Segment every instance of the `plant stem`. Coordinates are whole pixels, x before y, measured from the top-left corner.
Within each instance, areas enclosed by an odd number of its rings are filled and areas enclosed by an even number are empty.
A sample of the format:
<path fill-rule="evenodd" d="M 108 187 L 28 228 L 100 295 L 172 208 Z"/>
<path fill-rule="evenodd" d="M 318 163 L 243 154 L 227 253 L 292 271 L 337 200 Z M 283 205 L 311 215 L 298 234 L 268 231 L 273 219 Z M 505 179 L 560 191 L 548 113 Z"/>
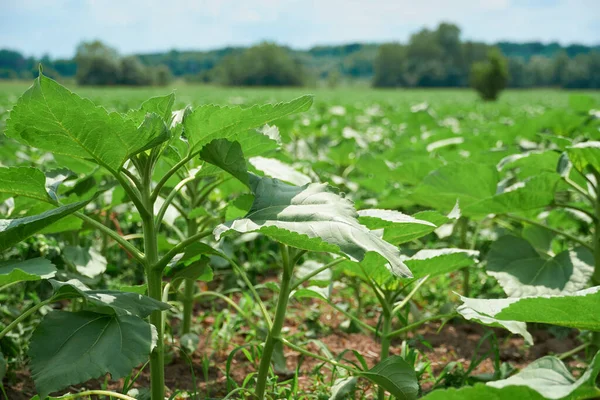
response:
<path fill-rule="evenodd" d="M 305 282 L 309 280 L 320 273 L 346 260 L 345 258 L 339 258 L 315 270 L 304 276 L 303 276 L 292 285 L 291 288 L 292 291 L 296 289 Z"/>
<path fill-rule="evenodd" d="M 459 229 L 460 241 L 460 248 L 464 249 L 468 248 L 467 238 L 468 224 L 469 222 L 467 217 L 461 217 L 457 223 L 457 228 Z M 469 297 L 470 289 L 470 269 L 468 266 L 462 269 L 463 281 L 463 294 L 465 297 Z"/>
<path fill-rule="evenodd" d="M 138 261 L 142 263 L 145 262 L 144 254 L 140 252 L 137 248 L 122 237 L 116 232 L 90 217 L 78 211 L 73 213 L 74 216 L 76 216 L 100 231 L 113 239 L 125 250 L 130 254 Z"/>
<path fill-rule="evenodd" d="M 380 363 L 389 357 L 389 350 L 391 342 L 391 337 L 388 335 L 391 330 L 393 314 L 391 314 L 384 312 L 382 316 L 383 321 L 382 322 L 381 340 Z M 379 387 L 378 392 L 378 400 L 385 400 L 385 390 L 381 387 Z"/>
<path fill-rule="evenodd" d="M 595 174 L 597 182 L 596 189 L 596 197 L 594 206 L 596 219 L 595 220 L 595 227 L 593 241 L 593 248 L 595 264 L 594 272 L 592 278 L 592 282 L 596 285 L 600 285 L 600 173 L 596 172 Z"/>
<path fill-rule="evenodd" d="M 588 248 L 589 250 L 594 251 L 593 247 L 584 241 L 578 238 L 567 233 L 551 227 L 539 222 L 525 218 L 509 214 L 506 214 L 506 217 L 521 222 L 523 222 L 540 227 L 555 233 L 564 237 L 579 244 L 584 247 Z"/>
<path fill-rule="evenodd" d="M 276 343 L 281 342 L 281 333 L 285 320 L 285 315 L 291 288 L 292 270 L 294 266 L 290 263 L 289 250 L 286 246 L 282 245 L 283 271 L 278 301 L 276 308 L 272 327 L 269 331 L 264 347 L 259 367 L 256 387 L 255 392 L 255 396 L 260 400 L 264 399 L 267 380 L 271 363 L 272 356 Z"/>
<path fill-rule="evenodd" d="M 194 296 L 195 291 L 196 283 L 194 279 L 185 279 L 184 282 L 183 313 L 183 318 L 181 330 L 180 335 L 183 335 L 189 333 L 191 329 L 191 322 L 193 314 Z M 198 229 L 196 218 L 190 218 L 187 222 L 187 232 L 188 236 L 192 236 L 196 234 Z"/>
<path fill-rule="evenodd" d="M 169 262 L 178 254 L 184 251 L 186 247 L 194 243 L 199 241 L 205 237 L 209 236 L 212 232 L 210 230 L 206 230 L 195 234 L 182 241 L 175 246 L 164 255 L 160 260 L 157 258 L 156 262 L 150 264 L 150 269 L 163 271 Z"/>
<path fill-rule="evenodd" d="M 183 180 L 178 183 L 175 187 L 164 200 L 164 202 L 161 207 L 155 219 L 156 229 L 158 231 L 161 225 L 165 214 L 169 206 L 173 200 L 182 188 L 189 182 L 197 178 L 194 176 L 190 176 Z M 188 236 L 190 236 L 190 232 L 188 232 Z"/>
<path fill-rule="evenodd" d="M 57 398 L 51 398 L 49 399 L 61 400 L 65 400 L 74 399 L 87 396 L 107 396 L 110 398 L 114 397 L 118 399 L 125 400 L 136 400 L 136 399 L 127 395 L 115 392 L 102 390 L 90 390 L 88 391 L 84 391 L 72 394 L 68 394 Z"/>
<path fill-rule="evenodd" d="M 145 264 L 148 293 L 149 297 L 159 301 L 163 300 L 162 282 L 163 268 L 153 268 L 159 263 L 158 254 L 158 238 L 153 214 L 147 216 L 142 216 L 142 226 L 144 238 Z M 150 322 L 155 328 L 157 332 L 157 339 L 156 346 L 150 354 L 150 366 L 151 400 L 164 400 L 165 377 L 164 372 L 164 337 L 163 312 L 160 310 L 154 310 L 150 316 Z M 148 166 L 147 170 L 141 173 L 144 189 L 142 195 L 144 206 L 149 210 L 154 210 L 154 201 L 151 197 L 150 193 L 152 181 L 152 167 Z"/>
<path fill-rule="evenodd" d="M 305 355 L 335 366 L 346 370 L 350 372 L 354 375 L 360 375 L 362 371 L 353 368 L 335 361 L 331 359 L 309 351 L 299 346 L 297 346 L 282 337 L 281 342 L 286 346 L 293 350 Z"/>
<path fill-rule="evenodd" d="M 563 360 L 572 356 L 592 345 L 592 343 L 584 343 L 566 352 L 556 356 L 559 360 Z"/>
<path fill-rule="evenodd" d="M 52 302 L 50 298 L 47 300 L 39 303 L 33 306 L 26 311 L 20 315 L 14 320 L 4 329 L 0 333 L 0 339 L 1 339 L 21 322 L 27 318 L 41 308 L 46 305 Z"/>
<path fill-rule="evenodd" d="M 194 296 L 194 299 L 199 299 L 202 297 L 208 296 L 217 297 L 221 299 L 227 303 L 236 310 L 239 315 L 247 321 L 250 325 L 254 326 L 258 331 L 262 329 L 255 323 L 253 318 L 241 309 L 233 300 L 226 296 L 220 293 L 212 291 L 203 291 Z"/>

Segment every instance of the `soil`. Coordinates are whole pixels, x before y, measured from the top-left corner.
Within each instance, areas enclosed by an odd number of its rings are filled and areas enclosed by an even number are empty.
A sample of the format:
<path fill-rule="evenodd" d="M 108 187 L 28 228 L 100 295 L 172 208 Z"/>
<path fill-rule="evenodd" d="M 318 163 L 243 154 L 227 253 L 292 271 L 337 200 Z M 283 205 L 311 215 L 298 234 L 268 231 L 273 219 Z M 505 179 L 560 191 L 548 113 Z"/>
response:
<path fill-rule="evenodd" d="M 199 398 L 222 398 L 227 392 L 227 381 L 224 372 L 229 355 L 236 348 L 247 343 L 248 336 L 253 331 L 248 328 L 240 330 L 217 348 L 210 347 L 215 319 L 200 309 L 196 316 L 202 321 L 199 345 L 191 357 L 194 374 L 187 359 L 179 355 L 179 350 L 170 343 L 166 344 L 173 356 L 171 362 L 165 367 L 166 385 L 171 395 L 175 389 L 183 391 L 198 388 Z M 430 363 L 430 371 L 425 372 L 421 380 L 424 392 L 432 388 L 432 376 L 437 376 L 450 361 L 462 364 L 464 371 L 468 368 L 475 353 L 482 356 L 492 348 L 489 340 L 478 346 L 481 339 L 491 329 L 456 318 L 442 327 L 439 322 L 426 323 L 405 338 L 422 353 L 422 361 Z M 309 301 L 310 306 L 292 305 L 289 310 L 289 317 L 286 323 L 286 337 L 303 337 L 308 330 L 306 322 L 308 308 L 314 318 L 315 312 L 324 331 L 314 337 L 326 346 L 333 355 L 338 355 L 350 349 L 359 352 L 370 367 L 378 362 L 380 345 L 377 339 L 367 333 L 347 333 L 340 326 L 344 320 L 344 316 L 320 303 Z M 500 329 L 492 329 L 498 339 L 500 360 L 509 363 L 516 368 L 521 368 L 541 356 L 566 352 L 579 345 L 576 331 L 568 332 L 568 336 L 558 339 L 543 327 L 531 331 L 536 345 L 527 347 L 522 338 Z M 298 384 L 303 392 L 310 392 L 323 381 L 330 386 L 331 372 L 321 361 L 305 357 L 300 358 L 298 353 L 287 349 L 284 351 L 288 371 L 295 371 L 300 363 L 300 376 Z M 28 371 L 24 369 L 16 372 L 11 380 L 4 383 L 9 400 L 29 400 L 36 392 Z M 233 380 L 240 385 L 248 374 L 257 371 L 258 363 L 249 361 L 239 350 L 233 358 L 230 374 Z M 72 387 L 62 393 L 80 391 L 84 389 L 105 389 L 122 391 L 123 380 L 113 381 L 108 376 Z M 494 371 L 493 360 L 489 356 L 474 369 L 471 375 L 490 373 Z M 133 386 L 146 389 L 149 385 L 149 368 L 145 368 Z M 390 354 L 400 354 L 402 339 L 392 342 Z M 204 381 L 203 360 L 207 356 L 211 357 L 208 372 L 208 382 Z M 323 354 L 315 343 L 310 343 L 307 347 L 311 352 Z M 345 352 L 345 359 L 357 361 L 352 352 Z M 581 367 L 573 357 L 568 363 L 572 367 Z M 281 379 L 291 378 L 293 374 L 279 373 Z M 375 327 L 377 320 L 373 318 L 364 321 Z M 365 391 L 369 390 L 369 383 L 365 381 L 361 389 Z M 176 327 L 178 321 L 172 321 Z"/>

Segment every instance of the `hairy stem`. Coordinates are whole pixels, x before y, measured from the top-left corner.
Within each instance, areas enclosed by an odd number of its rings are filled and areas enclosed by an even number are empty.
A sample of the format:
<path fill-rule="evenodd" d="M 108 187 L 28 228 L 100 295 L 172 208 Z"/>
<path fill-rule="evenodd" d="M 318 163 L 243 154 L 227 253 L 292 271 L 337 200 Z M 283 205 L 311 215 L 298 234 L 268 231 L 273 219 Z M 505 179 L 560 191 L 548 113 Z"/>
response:
<path fill-rule="evenodd" d="M 264 347 L 259 367 L 256 387 L 255 392 L 255 396 L 259 399 L 265 399 L 266 386 L 273 353 L 276 344 L 281 341 L 281 333 L 285 320 L 285 315 L 291 288 L 292 270 L 294 266 L 290 263 L 289 250 L 287 247 L 282 245 L 283 267 L 283 272 L 278 301 L 276 308 L 272 327 L 269 331 Z"/>
<path fill-rule="evenodd" d="M 516 221 L 522 222 L 537 226 L 543 228 L 552 232 L 558 235 L 562 236 L 587 248 L 592 251 L 594 251 L 593 247 L 588 243 L 578 238 L 567 233 L 551 227 L 539 222 L 525 218 L 509 214 L 506 214 L 507 217 Z"/>
<path fill-rule="evenodd" d="M 391 314 L 384 312 L 382 317 L 383 321 L 382 320 L 381 340 L 380 363 L 389 357 L 389 350 L 391 342 L 391 338 L 389 335 L 390 330 L 391 332 L 393 314 Z M 379 387 L 378 392 L 378 400 L 385 400 L 385 390 L 381 387 Z"/>
<path fill-rule="evenodd" d="M 40 309 L 44 306 L 52 302 L 52 299 L 47 300 L 39 303 L 33 306 L 26 311 L 20 315 L 14 320 L 4 329 L 0 333 L 0 340 L 8 333 L 13 329 L 20 323 Z"/>
<path fill-rule="evenodd" d="M 194 298 L 195 290 L 196 283 L 194 279 L 185 279 L 184 282 L 183 311 L 183 318 L 181 330 L 180 335 L 183 335 L 189 333 L 191 329 L 191 323 L 193 315 Z M 198 229 L 198 225 L 195 218 L 190 218 L 187 222 L 187 232 L 188 236 L 192 236 L 196 234 Z"/>

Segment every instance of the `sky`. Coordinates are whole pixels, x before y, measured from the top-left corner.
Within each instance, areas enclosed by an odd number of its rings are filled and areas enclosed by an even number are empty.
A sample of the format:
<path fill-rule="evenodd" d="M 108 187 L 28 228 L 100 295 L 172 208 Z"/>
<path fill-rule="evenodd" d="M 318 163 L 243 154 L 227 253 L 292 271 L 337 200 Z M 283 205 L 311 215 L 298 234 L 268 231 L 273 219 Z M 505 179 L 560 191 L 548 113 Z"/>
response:
<path fill-rule="evenodd" d="M 48 53 L 52 58 L 73 57 L 78 42 L 99 39 L 115 48 L 122 54 L 145 53 L 172 50 L 205 50 L 228 46 L 246 46 L 266 40 L 304 50 L 315 45 L 369 42 L 407 41 L 411 34 L 424 27 L 433 28 L 442 21 L 455 23 L 461 27 L 463 39 L 483 41 L 489 43 L 505 40 L 593 44 L 600 44 L 600 0 L 43 0 L 0 0 L 0 48 L 8 48 L 20 51 L 28 56 L 41 56 Z"/>

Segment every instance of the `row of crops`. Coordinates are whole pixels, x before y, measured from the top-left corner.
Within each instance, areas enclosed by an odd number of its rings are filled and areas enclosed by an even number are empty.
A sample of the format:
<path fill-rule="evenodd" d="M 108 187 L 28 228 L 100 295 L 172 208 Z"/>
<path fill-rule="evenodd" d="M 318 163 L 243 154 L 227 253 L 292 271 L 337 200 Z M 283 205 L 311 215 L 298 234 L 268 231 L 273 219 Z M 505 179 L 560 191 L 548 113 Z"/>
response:
<path fill-rule="evenodd" d="M 116 95 L 112 104 L 96 105 L 42 75 L 14 104 L 4 104 L 4 134 L 0 151 L 0 248 L 3 260 L 0 266 L 0 377 L 5 398 L 31 398 L 22 383 L 32 380 L 38 397 L 170 398 L 345 399 L 588 399 L 600 397 L 596 382 L 600 367 L 600 291 L 600 187 L 600 127 L 595 96 L 573 94 L 567 104 L 506 103 L 478 108 L 451 102 L 402 105 L 374 102 L 319 103 L 312 108 L 313 96 L 255 106 L 186 106 L 171 95 L 150 98 L 136 107 Z M 530 328 L 576 333 L 580 345 L 561 355 L 545 355 L 518 370 L 494 356 L 492 373 L 474 374 L 475 360 L 458 375 L 456 362 L 436 371 L 411 339 L 422 326 L 471 324 L 485 326 L 485 341 L 504 331 L 531 347 L 536 339 Z M 353 348 L 335 354 L 304 328 L 289 330 L 291 311 L 328 308 L 355 330 L 376 340 L 378 348 L 375 361 Z M 225 364 L 201 355 L 206 384 L 193 371 L 201 336 L 227 329 L 229 339 L 244 327 L 243 342 L 230 351 Z M 192 388 L 172 387 L 165 371 L 174 358 L 190 360 Z M 291 353 L 316 362 L 309 373 L 285 360 Z M 210 370 L 220 371 L 225 380 L 210 387 Z M 232 372 L 243 359 L 250 367 L 241 378 Z M 228 311 L 209 319 L 216 303 Z M 574 357 L 580 361 L 576 369 L 566 362 Z M 300 383 L 303 374 L 314 382 Z"/>

